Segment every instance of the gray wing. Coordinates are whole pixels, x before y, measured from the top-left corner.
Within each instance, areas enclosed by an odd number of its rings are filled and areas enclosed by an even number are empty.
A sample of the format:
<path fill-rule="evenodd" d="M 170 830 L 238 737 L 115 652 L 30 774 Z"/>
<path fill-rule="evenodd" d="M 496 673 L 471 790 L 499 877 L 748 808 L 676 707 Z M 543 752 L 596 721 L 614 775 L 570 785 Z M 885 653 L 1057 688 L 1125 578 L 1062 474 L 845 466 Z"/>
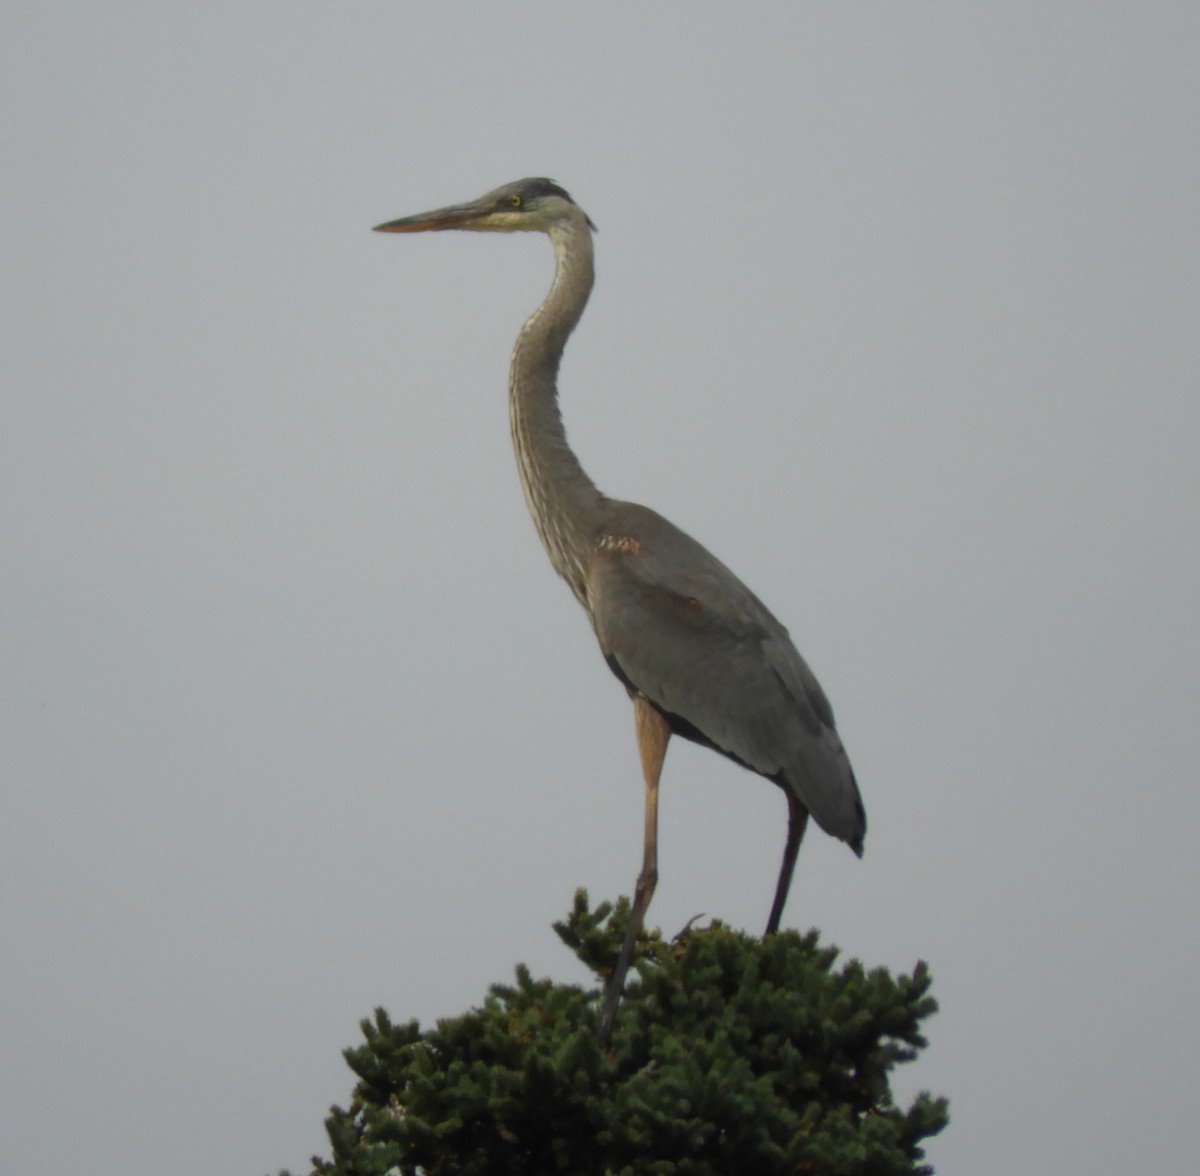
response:
<path fill-rule="evenodd" d="M 804 803 L 820 826 L 861 853 L 866 818 L 855 780 L 824 693 L 783 627 L 739 579 L 695 540 L 646 507 L 613 502 L 607 530 L 601 537 L 588 578 L 588 603 L 602 651 L 618 675 L 662 710 L 681 734 L 700 738 L 732 758 L 788 788 Z"/>

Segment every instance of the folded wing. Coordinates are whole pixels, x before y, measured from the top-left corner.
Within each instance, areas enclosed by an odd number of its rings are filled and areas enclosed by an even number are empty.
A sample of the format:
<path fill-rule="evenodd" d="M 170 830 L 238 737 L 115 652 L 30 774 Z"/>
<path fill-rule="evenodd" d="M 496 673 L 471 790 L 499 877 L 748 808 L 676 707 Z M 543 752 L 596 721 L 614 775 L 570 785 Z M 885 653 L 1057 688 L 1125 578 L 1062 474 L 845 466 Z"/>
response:
<path fill-rule="evenodd" d="M 588 578 L 588 603 L 596 633 L 608 662 L 630 689 L 642 694 L 665 714 L 677 733 L 707 744 L 793 792 L 823 829 L 861 853 L 866 814 L 826 696 L 781 624 L 740 580 L 705 548 L 656 513 L 633 504 L 614 503 L 608 531 L 602 536 Z"/>

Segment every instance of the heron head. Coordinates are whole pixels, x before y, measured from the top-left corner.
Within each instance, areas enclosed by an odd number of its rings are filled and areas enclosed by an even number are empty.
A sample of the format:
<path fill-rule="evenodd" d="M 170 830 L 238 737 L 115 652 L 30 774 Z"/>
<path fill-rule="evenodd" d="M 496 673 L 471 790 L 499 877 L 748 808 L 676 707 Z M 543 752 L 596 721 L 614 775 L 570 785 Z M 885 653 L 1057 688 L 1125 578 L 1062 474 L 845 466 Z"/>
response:
<path fill-rule="evenodd" d="M 563 188 L 547 178 L 528 178 L 501 186 L 476 200 L 394 220 L 374 227 L 377 232 L 416 232 L 454 229 L 478 231 L 548 231 L 581 217 L 592 230 L 594 225 Z"/>

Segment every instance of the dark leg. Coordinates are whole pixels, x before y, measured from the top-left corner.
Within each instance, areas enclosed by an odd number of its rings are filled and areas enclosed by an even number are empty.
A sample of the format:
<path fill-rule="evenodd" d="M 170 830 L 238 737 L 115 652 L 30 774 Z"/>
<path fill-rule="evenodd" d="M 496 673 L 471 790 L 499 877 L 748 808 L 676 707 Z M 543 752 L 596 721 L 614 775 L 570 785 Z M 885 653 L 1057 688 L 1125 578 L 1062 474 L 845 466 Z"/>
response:
<path fill-rule="evenodd" d="M 625 936 L 616 966 L 607 983 L 602 1006 L 599 1035 L 602 1044 L 607 1043 L 613 1028 L 616 1013 L 634 948 L 657 883 L 657 839 L 658 783 L 670 733 L 666 720 L 643 698 L 635 696 L 634 703 L 636 733 L 645 785 L 645 810 L 643 863 L 636 885 Z"/>
<path fill-rule="evenodd" d="M 771 934 L 777 931 L 787 898 L 798 853 L 809 816 L 808 809 L 785 788 L 789 809 L 789 821 L 787 838 L 774 900 L 765 934 Z"/>

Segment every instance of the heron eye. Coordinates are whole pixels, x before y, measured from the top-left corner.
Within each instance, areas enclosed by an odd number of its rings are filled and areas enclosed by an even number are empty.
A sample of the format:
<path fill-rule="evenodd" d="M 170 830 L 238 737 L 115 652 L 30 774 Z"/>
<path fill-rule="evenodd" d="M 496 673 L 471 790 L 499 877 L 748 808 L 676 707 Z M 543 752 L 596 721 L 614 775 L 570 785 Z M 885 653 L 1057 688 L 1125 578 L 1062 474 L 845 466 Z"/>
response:
<path fill-rule="evenodd" d="M 523 197 L 519 194 L 513 193 L 508 198 L 508 202 L 511 207 L 516 208 L 522 207 L 523 203 Z"/>

